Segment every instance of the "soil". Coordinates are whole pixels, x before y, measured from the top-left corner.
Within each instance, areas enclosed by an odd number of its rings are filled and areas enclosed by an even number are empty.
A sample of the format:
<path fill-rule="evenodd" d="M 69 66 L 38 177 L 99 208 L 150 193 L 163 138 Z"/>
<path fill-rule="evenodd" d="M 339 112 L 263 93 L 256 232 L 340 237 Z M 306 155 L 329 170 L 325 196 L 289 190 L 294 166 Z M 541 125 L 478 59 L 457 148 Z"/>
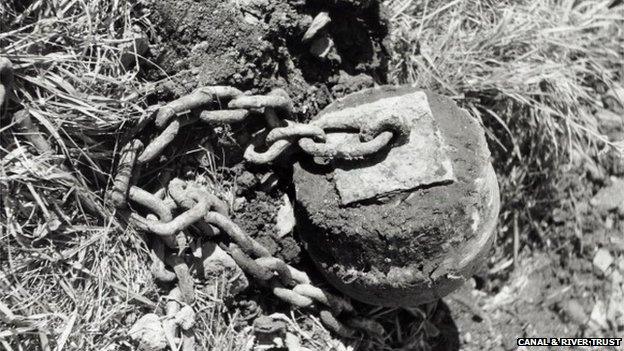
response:
<path fill-rule="evenodd" d="M 289 263 L 298 263 L 300 260 L 300 255 L 301 251 L 299 243 L 294 239 L 292 233 L 281 237 L 276 229 L 277 219 L 277 213 L 282 203 L 282 193 L 278 191 L 267 194 L 261 191 L 256 191 L 247 197 L 248 198 L 241 207 L 237 209 L 233 216 L 234 221 L 238 224 L 255 239 L 268 249 L 271 254 Z"/>
<path fill-rule="evenodd" d="M 489 161 L 489 155 L 482 129 L 450 100 L 431 93 L 426 94 L 439 129 L 449 148 L 448 152 L 457 179 L 453 183 L 430 186 L 390 197 L 384 203 L 374 202 L 362 203 L 346 207 L 341 206 L 332 178 L 334 167 L 351 166 L 342 162 L 321 168 L 312 160 L 303 161 L 295 168 L 294 181 L 297 192 L 298 228 L 307 249 L 331 281 L 347 294 L 370 303 L 385 305 L 416 305 L 428 302 L 445 295 L 462 283 L 461 278 L 448 279 L 447 274 L 470 276 L 475 268 L 469 264 L 465 268 L 459 263 L 472 250 L 481 254 L 476 260 L 480 262 L 489 245 L 477 246 L 483 231 L 489 238 L 493 229 L 493 223 L 498 211 L 498 191 L 495 179 L 487 176 L 492 173 Z M 367 90 L 330 105 L 323 113 L 414 91 L 408 87 L 382 87 L 381 89 Z M 473 216 L 475 212 L 483 219 L 475 229 Z M 479 178 L 491 179 L 484 184 L 477 182 Z M 492 206 L 487 206 L 493 196 L 497 198 Z M 382 155 L 365 162 L 378 162 Z M 495 188 L 495 195 L 491 195 L 491 187 Z"/>
<path fill-rule="evenodd" d="M 600 211 L 588 204 L 598 184 L 589 180 L 586 173 L 577 168 L 561 179 L 560 191 L 575 193 L 574 202 L 564 203 L 561 209 L 548 217 L 549 229 L 544 234 L 545 242 L 526 247 L 519 254 L 519 262 L 509 275 L 490 268 L 490 273 L 481 277 L 479 283 L 467 284 L 459 291 L 446 299 L 454 321 L 460 334 L 462 349 L 471 350 L 496 349 L 513 350 L 517 348 L 516 337 L 532 337 L 557 336 L 576 337 L 621 336 L 623 326 L 608 321 L 609 310 L 622 305 L 622 274 L 624 267 L 624 246 L 621 239 L 624 226 L 621 215 L 614 212 Z M 615 263 L 604 273 L 592 263 L 599 249 L 607 249 Z"/>
<path fill-rule="evenodd" d="M 277 87 L 285 89 L 294 100 L 296 118 L 305 120 L 314 115 L 334 98 L 373 84 L 386 82 L 388 55 L 386 47 L 388 25 L 377 1 L 322 1 L 314 2 L 275 0 L 224 1 L 218 0 L 149 0 L 142 4 L 151 24 L 147 30 L 153 45 L 152 55 L 164 70 L 148 70 L 149 80 L 161 80 L 156 97 L 169 99 L 186 93 L 198 86 L 213 85 L 230 85 L 257 93 L 262 93 Z M 327 57 L 317 57 L 309 51 L 317 38 L 305 44 L 301 39 L 312 22 L 313 17 L 321 11 L 327 11 L 332 20 L 324 30 L 333 38 L 334 46 Z"/>

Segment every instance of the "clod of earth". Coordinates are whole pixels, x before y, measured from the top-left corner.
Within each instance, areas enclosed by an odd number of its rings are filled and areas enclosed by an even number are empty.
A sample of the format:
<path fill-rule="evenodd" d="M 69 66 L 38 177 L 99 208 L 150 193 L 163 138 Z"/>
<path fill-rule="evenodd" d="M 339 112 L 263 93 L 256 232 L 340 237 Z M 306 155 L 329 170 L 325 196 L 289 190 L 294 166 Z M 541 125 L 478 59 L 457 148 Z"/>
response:
<path fill-rule="evenodd" d="M 361 83 L 372 87 L 373 79 L 382 84 L 387 81 L 388 47 L 388 23 L 378 1 L 331 1 L 313 2 L 278 0 L 273 1 L 167 0 L 148 0 L 142 1 L 156 34 L 152 39 L 152 54 L 162 70 L 153 70 L 149 76 L 155 80 L 166 78 L 166 82 L 158 87 L 163 96 L 181 96 L 202 85 L 230 85 L 256 93 L 266 91 L 277 86 L 284 88 L 294 99 L 294 112 L 299 120 L 310 118 L 332 98 L 331 90 L 338 95 L 359 89 Z M 368 77 L 363 82 L 361 76 Z"/>
<path fill-rule="evenodd" d="M 374 112 L 358 110 L 358 106 L 366 105 L 383 113 L 384 100 L 411 98 L 384 113 L 416 113 L 412 134 L 428 132 L 427 145 L 416 145 L 417 160 L 427 160 L 423 168 L 399 169 L 404 163 L 410 163 L 409 153 L 396 158 L 401 147 L 394 147 L 388 152 L 366 160 L 336 160 L 328 165 L 320 165 L 310 158 L 302 160 L 295 167 L 293 179 L 297 196 L 296 210 L 298 229 L 305 246 L 319 269 L 333 285 L 349 296 L 368 303 L 387 306 L 412 306 L 429 302 L 446 295 L 463 284 L 483 262 L 492 242 L 499 208 L 499 192 L 496 177 L 489 160 L 490 155 L 482 127 L 451 100 L 429 92 L 422 93 L 411 87 L 386 87 L 363 90 L 336 101 L 320 113 L 318 120 L 347 111 L 361 115 Z M 360 194 L 348 185 L 352 180 L 363 181 L 363 186 L 375 189 L 375 193 Z M 385 172 L 386 176 L 367 178 L 366 172 Z M 419 135 L 418 140 L 411 140 L 405 147 L 423 140 L 426 136 Z M 424 98 L 417 107 L 413 100 L 421 94 Z M 428 104 L 430 115 L 419 108 Z M 345 184 L 338 184 L 339 177 L 346 177 Z M 426 124 L 428 116 L 433 118 L 430 124 Z"/>

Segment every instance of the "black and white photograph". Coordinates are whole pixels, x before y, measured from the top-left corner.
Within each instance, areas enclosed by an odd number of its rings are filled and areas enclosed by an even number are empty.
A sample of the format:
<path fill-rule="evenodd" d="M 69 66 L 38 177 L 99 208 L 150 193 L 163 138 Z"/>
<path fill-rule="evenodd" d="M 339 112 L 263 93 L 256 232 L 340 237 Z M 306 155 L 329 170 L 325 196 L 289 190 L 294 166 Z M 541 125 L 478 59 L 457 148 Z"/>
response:
<path fill-rule="evenodd" d="M 460 351 L 601 351 L 624 350 L 624 0 L 0 0 L 0 350 L 13 351 Z"/>

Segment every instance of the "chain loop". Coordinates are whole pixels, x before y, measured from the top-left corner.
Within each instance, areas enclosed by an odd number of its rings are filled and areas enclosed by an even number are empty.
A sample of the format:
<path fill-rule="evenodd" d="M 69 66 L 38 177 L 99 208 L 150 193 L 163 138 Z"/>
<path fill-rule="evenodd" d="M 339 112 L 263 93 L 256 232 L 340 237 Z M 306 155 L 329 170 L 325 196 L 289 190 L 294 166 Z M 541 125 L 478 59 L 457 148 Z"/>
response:
<path fill-rule="evenodd" d="M 259 109 L 268 107 L 284 111 L 290 113 L 292 110 L 292 105 L 291 100 L 287 97 L 275 95 L 254 95 L 248 96 L 242 95 L 231 100 L 228 104 L 228 108 L 233 109 Z"/>
<path fill-rule="evenodd" d="M 348 144 L 337 144 L 319 143 L 309 138 L 303 138 L 298 141 L 298 145 L 307 153 L 313 156 L 318 157 L 332 158 L 349 159 L 358 158 L 377 153 L 385 147 L 388 146 L 393 137 L 393 132 L 383 132 L 370 141 Z"/>
<path fill-rule="evenodd" d="M 151 161 L 161 154 L 164 150 L 173 140 L 177 135 L 180 129 L 180 121 L 176 119 L 171 122 L 156 138 L 154 138 L 141 154 L 137 160 L 139 164 L 144 164 Z"/>
<path fill-rule="evenodd" d="M 190 225 L 198 221 L 207 213 L 209 206 L 208 199 L 201 199 L 194 207 L 181 214 L 169 222 L 165 222 L 150 220 L 141 216 L 136 213 L 132 213 L 130 217 L 130 222 L 140 230 L 151 232 L 160 236 L 171 236 L 185 229 Z"/>
<path fill-rule="evenodd" d="M 289 140 L 278 140 L 271 145 L 266 151 L 262 152 L 257 152 L 255 149 L 255 145 L 251 144 L 245 149 L 244 156 L 245 160 L 252 163 L 257 164 L 267 164 L 272 162 L 280 156 L 293 145 Z"/>
<path fill-rule="evenodd" d="M 205 110 L 200 113 L 199 118 L 203 122 L 211 124 L 231 124 L 241 122 L 245 120 L 249 114 L 249 110 L 243 109 L 237 109 L 233 110 Z"/>
<path fill-rule="evenodd" d="M 171 210 L 164 202 L 156 196 L 142 189 L 135 186 L 132 186 L 129 191 L 129 200 L 138 203 L 156 214 L 156 215 L 161 222 L 170 222 L 173 218 Z M 161 237 L 168 247 L 175 248 L 176 246 L 176 241 L 174 236 Z M 150 215 L 145 219 L 154 220 L 149 217 Z"/>
<path fill-rule="evenodd" d="M 125 207 L 127 203 L 127 199 L 130 182 L 137 159 L 137 155 L 143 148 L 143 144 L 139 139 L 134 139 L 127 144 L 122 148 L 119 163 L 117 168 L 117 172 L 111 192 L 109 193 L 109 197 L 113 205 L 117 208 Z"/>
<path fill-rule="evenodd" d="M 272 129 L 265 138 L 266 144 L 272 144 L 280 140 L 289 139 L 299 139 L 305 137 L 312 138 L 321 141 L 326 141 L 326 135 L 324 130 L 319 127 L 313 125 L 296 123 L 291 121 L 286 121 L 288 125 L 285 127 L 280 127 Z"/>
<path fill-rule="evenodd" d="M 229 244 L 229 250 L 230 254 L 235 261 L 241 268 L 245 272 L 249 274 L 256 279 L 260 281 L 269 281 L 274 275 L 272 271 L 267 268 L 263 267 L 246 254 L 235 244 Z"/>
<path fill-rule="evenodd" d="M 206 87 L 202 87 L 197 89 L 190 94 L 179 98 L 167 104 L 158 111 L 154 122 L 157 127 L 161 129 L 168 125 L 175 115 L 185 111 L 190 110 L 204 106 L 216 101 L 231 99 L 244 94 L 240 90 L 230 86 L 210 86 Z"/>

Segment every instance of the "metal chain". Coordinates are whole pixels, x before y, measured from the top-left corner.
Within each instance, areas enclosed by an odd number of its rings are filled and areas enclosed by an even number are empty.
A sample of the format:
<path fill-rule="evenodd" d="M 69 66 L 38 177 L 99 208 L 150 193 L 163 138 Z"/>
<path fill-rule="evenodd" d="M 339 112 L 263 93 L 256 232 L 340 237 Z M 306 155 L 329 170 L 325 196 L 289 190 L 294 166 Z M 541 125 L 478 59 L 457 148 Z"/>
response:
<path fill-rule="evenodd" d="M 338 125 L 316 123 L 304 124 L 288 121 L 286 123 L 269 125 L 264 143 L 269 148 L 264 152 L 257 152 L 254 145 L 250 145 L 245 152 L 246 160 L 253 163 L 271 163 L 295 142 L 306 153 L 315 156 L 338 158 L 354 158 L 366 156 L 378 152 L 389 145 L 393 139 L 405 139 L 405 134 L 409 135 L 409 128 L 400 118 L 390 115 L 379 123 L 372 125 L 359 125 L 355 122 Z M 144 164 L 153 160 L 160 155 L 173 140 L 183 126 L 200 121 L 211 124 L 230 124 L 244 121 L 253 112 L 264 111 L 265 117 L 278 111 L 289 116 L 293 109 L 292 102 L 285 91 L 276 88 L 267 95 L 246 95 L 241 91 L 231 86 L 210 86 L 197 89 L 190 94 L 172 101 L 157 110 L 153 124 L 161 130 L 160 134 L 149 143 L 138 157 L 137 164 Z M 363 142 L 350 145 L 335 145 L 325 144 L 327 129 L 355 129 L 360 131 L 360 136 Z M 210 108 L 202 111 L 198 114 L 182 114 L 191 110 Z"/>
<path fill-rule="evenodd" d="M 156 279 L 165 282 L 178 281 L 178 287 L 171 291 L 171 295 L 180 295 L 180 299 L 189 305 L 194 299 L 193 277 L 181 254 L 187 244 L 188 230 L 192 225 L 208 238 L 222 233 L 229 238 L 229 245 L 221 242 L 220 246 L 244 272 L 263 285 L 267 286 L 278 299 L 300 308 L 320 307 L 320 319 L 333 331 L 341 335 L 351 335 L 354 328 L 371 332 L 383 330 L 376 322 L 353 315 L 355 310 L 349 301 L 314 285 L 306 273 L 298 270 L 270 254 L 268 250 L 244 231 L 229 218 L 227 206 L 213 194 L 201 187 L 176 178 L 169 181 L 168 185 L 154 194 L 132 185 L 137 165 L 145 165 L 157 158 L 175 138 L 183 126 L 199 121 L 213 125 L 238 123 L 261 111 L 267 126 L 260 141 L 249 145 L 244 154 L 246 161 L 254 163 L 271 163 L 294 146 L 313 156 L 337 158 L 357 158 L 376 153 L 396 140 L 406 139 L 410 132 L 403 121 L 393 116 L 378 122 L 359 125 L 353 119 L 332 124 L 324 121 L 303 124 L 279 118 L 278 114 L 289 115 L 293 108 L 291 100 L 283 90 L 277 88 L 266 95 L 246 95 L 238 89 L 227 86 L 213 86 L 200 88 L 159 108 L 154 115 L 154 125 L 161 132 L 144 147 L 140 139 L 134 139 L 122 148 L 113 187 L 108 197 L 116 208 L 125 208 L 129 199 L 149 212 L 145 218 L 136 212 L 129 213 L 128 223 L 142 232 L 155 234 L 150 254 L 153 260 L 151 270 Z M 352 144 L 328 144 L 327 130 L 359 131 L 360 141 Z M 342 324 L 335 318 L 340 315 L 345 315 L 346 324 Z M 166 246 L 179 252 L 167 256 Z M 173 272 L 166 269 L 167 264 L 172 267 Z M 256 151 L 261 145 L 265 151 Z M 197 111 L 206 108 L 210 110 Z"/>

